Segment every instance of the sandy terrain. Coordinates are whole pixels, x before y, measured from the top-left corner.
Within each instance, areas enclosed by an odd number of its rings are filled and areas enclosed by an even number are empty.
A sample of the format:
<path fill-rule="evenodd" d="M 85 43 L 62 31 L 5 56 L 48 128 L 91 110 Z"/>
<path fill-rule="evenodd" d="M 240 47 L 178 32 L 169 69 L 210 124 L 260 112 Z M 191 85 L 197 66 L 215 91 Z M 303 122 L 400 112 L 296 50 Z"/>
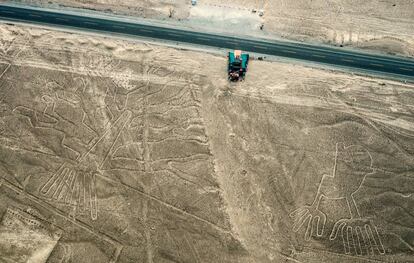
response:
<path fill-rule="evenodd" d="M 267 0 L 206 0 L 200 1 L 200 6 L 219 6 L 224 9 L 230 10 L 237 7 L 243 10 L 250 10 L 255 9 L 264 11 L 263 22 L 266 33 L 290 39 L 324 43 L 328 44 L 349 46 L 374 50 L 380 50 L 387 53 L 414 56 L 414 3 L 409 0 L 371 0 L 367 1 L 345 0 Z"/>
<path fill-rule="evenodd" d="M 142 0 L 138 1 L 130 0 L 68 0 L 17 0 L 8 2 L 14 2 L 37 6 L 42 6 L 56 8 L 62 7 L 79 8 L 90 10 L 100 11 L 122 15 L 163 19 L 169 18 L 180 19 L 188 17 L 190 5 L 186 0 Z"/>
<path fill-rule="evenodd" d="M 14 2 L 52 7 L 69 7 L 84 8 L 118 14 L 159 19 L 203 30 L 211 30 L 234 34 L 251 35 L 272 38 L 284 38 L 295 40 L 329 44 L 339 46 L 349 46 L 369 50 L 375 50 L 390 54 L 398 54 L 408 56 L 414 56 L 414 3 L 410 0 L 371 0 L 367 1 L 347 0 L 242 0 L 199 0 L 197 6 L 191 6 L 190 1 L 181 0 L 177 1 L 156 1 L 152 0 L 138 1 L 124 0 L 120 1 L 110 0 L 15 0 Z M 263 16 L 258 15 L 263 11 Z M 263 30 L 258 29 L 263 25 Z"/>
<path fill-rule="evenodd" d="M 250 262 L 413 262 L 414 249 L 413 214 L 414 125 L 413 114 L 414 86 L 310 68 L 298 65 L 251 61 L 246 81 L 234 85 L 227 82 L 225 57 L 152 45 L 23 27 L 2 25 L 0 29 L 0 212 L 0 238 L 21 236 L 18 249 L 13 249 L 0 240 L 1 260 L 7 262 L 25 262 L 29 259 L 46 262 Z M 31 235 L 44 242 L 34 243 Z"/>

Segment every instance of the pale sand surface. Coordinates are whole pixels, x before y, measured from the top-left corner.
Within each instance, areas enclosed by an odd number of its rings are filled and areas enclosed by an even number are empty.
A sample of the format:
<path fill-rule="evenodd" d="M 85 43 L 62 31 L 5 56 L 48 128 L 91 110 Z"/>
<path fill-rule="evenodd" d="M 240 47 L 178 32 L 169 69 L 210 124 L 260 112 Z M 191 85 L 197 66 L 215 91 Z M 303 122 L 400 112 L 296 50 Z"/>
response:
<path fill-rule="evenodd" d="M 226 78 L 226 57 L 128 41 L 18 26 L 1 25 L 0 30 L 0 215 L 4 217 L 7 208 L 14 207 L 26 212 L 29 207 L 33 216 L 60 230 L 61 236 L 58 243 L 46 242 L 35 249 L 43 260 L 47 254 L 49 262 L 336 262 L 411 262 L 413 257 L 413 206 L 414 86 L 410 85 L 278 62 L 251 61 L 245 82 L 230 85 Z M 17 255 L 6 254 L 21 263 L 34 244 L 22 242 L 24 248 L 15 249 Z M 7 228 L 7 236 L 19 235 L 19 229 Z M 40 237 L 46 231 L 31 227 L 34 236 Z"/>

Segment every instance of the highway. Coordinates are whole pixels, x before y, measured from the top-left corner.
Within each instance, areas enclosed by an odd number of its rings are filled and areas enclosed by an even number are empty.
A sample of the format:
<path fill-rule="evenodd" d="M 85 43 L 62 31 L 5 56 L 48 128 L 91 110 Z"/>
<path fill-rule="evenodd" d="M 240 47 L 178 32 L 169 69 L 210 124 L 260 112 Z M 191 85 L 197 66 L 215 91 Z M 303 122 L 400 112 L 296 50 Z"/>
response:
<path fill-rule="evenodd" d="M 410 81 L 414 81 L 414 59 L 395 56 L 390 56 L 359 52 L 347 49 L 299 43 L 228 36 L 208 33 L 190 31 L 179 29 L 125 21 L 108 17 L 96 17 L 83 15 L 65 11 L 33 8 L 4 4 L 0 4 L 0 19 L 5 20 L 48 25 L 53 26 L 74 28 L 80 30 L 97 31 L 109 34 L 113 33 L 171 41 L 192 44 L 228 49 L 240 49 L 244 51 L 295 59 L 311 62 L 315 62 L 348 69 L 356 73 L 361 72 L 383 75 Z"/>

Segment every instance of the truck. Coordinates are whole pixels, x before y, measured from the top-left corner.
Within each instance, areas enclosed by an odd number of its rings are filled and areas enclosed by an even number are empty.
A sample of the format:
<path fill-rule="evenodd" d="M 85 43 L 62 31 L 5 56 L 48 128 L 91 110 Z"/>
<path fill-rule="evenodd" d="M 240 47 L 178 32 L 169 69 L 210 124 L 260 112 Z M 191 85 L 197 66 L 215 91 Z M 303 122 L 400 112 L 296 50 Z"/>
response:
<path fill-rule="evenodd" d="M 228 79 L 233 82 L 244 80 L 247 70 L 247 68 L 249 60 L 249 54 L 245 53 L 244 53 L 240 50 L 234 50 L 233 52 L 229 52 L 228 55 Z"/>

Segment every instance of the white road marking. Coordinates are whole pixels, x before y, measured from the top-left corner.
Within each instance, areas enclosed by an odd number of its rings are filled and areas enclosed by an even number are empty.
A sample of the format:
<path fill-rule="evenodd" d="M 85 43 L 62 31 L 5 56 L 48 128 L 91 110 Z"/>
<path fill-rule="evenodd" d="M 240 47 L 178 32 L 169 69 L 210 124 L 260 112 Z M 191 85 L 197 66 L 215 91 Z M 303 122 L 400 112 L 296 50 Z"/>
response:
<path fill-rule="evenodd" d="M 56 17 L 55 20 L 58 20 L 67 22 L 69 20 L 62 18 Z"/>
<path fill-rule="evenodd" d="M 312 54 L 313 57 L 325 58 L 327 57 L 323 55 L 313 54 Z"/>
<path fill-rule="evenodd" d="M 254 46 L 255 48 L 268 49 L 266 46 L 257 45 Z"/>
<path fill-rule="evenodd" d="M 414 71 L 414 70 L 408 69 L 409 68 L 404 68 L 400 67 L 399 69 L 406 71 Z"/>
<path fill-rule="evenodd" d="M 341 59 L 341 61 L 348 62 L 354 62 L 354 60 L 350 59 Z"/>
<path fill-rule="evenodd" d="M 179 34 L 169 33 L 166 34 L 170 36 L 179 37 L 180 35 Z"/>
<path fill-rule="evenodd" d="M 385 66 L 381 64 L 371 63 L 370 64 L 370 65 L 379 67 L 383 67 Z"/>
<path fill-rule="evenodd" d="M 99 25 L 97 23 L 85 21 L 86 22 L 82 22 L 85 24 L 94 25 Z"/>
<path fill-rule="evenodd" d="M 296 51 L 286 50 L 280 50 L 283 52 L 295 54 L 298 53 Z"/>

